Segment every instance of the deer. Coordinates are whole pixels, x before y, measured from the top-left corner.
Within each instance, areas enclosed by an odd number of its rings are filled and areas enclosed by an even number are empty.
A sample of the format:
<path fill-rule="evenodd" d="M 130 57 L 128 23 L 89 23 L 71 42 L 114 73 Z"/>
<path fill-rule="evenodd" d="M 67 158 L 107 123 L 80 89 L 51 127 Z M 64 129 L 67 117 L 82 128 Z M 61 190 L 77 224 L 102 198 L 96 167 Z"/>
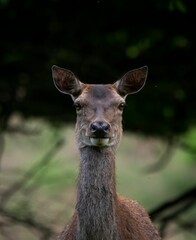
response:
<path fill-rule="evenodd" d="M 125 104 L 125 100 L 128 95 L 138 92 L 142 89 L 146 81 L 148 71 L 148 67 L 146 66 L 129 71 L 118 80 L 111 84 L 89 84 L 81 82 L 75 74 L 71 71 L 54 65 L 52 68 L 52 75 L 55 87 L 62 93 L 71 95 L 76 110 L 77 118 L 75 129 L 76 142 L 79 150 L 80 159 L 78 180 L 77 185 L 75 210 L 70 223 L 57 237 L 58 240 L 160 240 L 161 238 L 156 227 L 152 222 L 149 215 L 143 206 L 136 201 L 120 195 L 116 192 L 115 171 L 115 157 L 122 135 L 122 115 Z"/>

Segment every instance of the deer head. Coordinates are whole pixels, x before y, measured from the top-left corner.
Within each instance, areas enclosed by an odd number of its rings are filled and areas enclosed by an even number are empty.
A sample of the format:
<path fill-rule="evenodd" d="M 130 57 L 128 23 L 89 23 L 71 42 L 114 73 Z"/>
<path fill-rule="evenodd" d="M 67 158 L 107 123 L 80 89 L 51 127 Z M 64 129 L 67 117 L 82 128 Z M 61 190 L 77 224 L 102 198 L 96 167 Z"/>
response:
<path fill-rule="evenodd" d="M 145 66 L 128 72 L 119 80 L 112 84 L 87 84 L 83 83 L 76 77 L 74 73 L 69 70 L 54 66 L 52 68 L 53 81 L 55 85 L 60 92 L 71 95 L 72 99 L 73 99 L 77 114 L 76 133 L 79 149 L 87 146 L 96 147 L 104 147 L 117 146 L 120 140 L 122 132 L 122 114 L 125 103 L 125 99 L 127 95 L 135 93 L 141 90 L 145 84 L 148 68 Z"/>

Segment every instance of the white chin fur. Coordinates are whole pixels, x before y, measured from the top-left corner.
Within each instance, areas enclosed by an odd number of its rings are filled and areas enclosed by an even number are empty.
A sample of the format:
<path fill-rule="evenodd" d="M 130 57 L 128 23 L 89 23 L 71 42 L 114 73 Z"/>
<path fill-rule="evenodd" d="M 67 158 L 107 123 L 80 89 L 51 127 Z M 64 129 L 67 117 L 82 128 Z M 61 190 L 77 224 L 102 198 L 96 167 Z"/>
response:
<path fill-rule="evenodd" d="M 98 147 L 103 146 L 108 146 L 109 144 L 109 138 L 90 138 L 90 141 L 93 146 L 100 146 Z"/>

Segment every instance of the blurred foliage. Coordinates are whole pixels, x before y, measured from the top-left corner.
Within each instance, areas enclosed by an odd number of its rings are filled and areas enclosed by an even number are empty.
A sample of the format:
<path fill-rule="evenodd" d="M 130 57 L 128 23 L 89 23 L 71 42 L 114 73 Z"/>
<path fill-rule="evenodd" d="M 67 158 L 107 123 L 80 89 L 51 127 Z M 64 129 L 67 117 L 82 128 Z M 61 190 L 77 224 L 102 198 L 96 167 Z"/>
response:
<path fill-rule="evenodd" d="M 128 98 L 128 106 L 124 114 L 124 128 L 164 136 L 182 133 L 195 124 L 195 66 L 196 62 L 195 45 L 196 35 L 193 27 L 195 14 L 196 4 L 194 0 L 187 1 L 179 0 L 119 1 L 106 1 L 102 0 L 80 1 L 76 0 L 70 1 L 50 0 L 46 1 L 22 0 L 0 0 L 0 19 L 1 29 L 0 62 L 1 66 L 0 83 L 0 108 L 1 128 L 6 129 L 9 118 L 15 112 L 20 112 L 24 117 L 40 116 L 50 120 L 54 123 L 71 121 L 75 118 L 70 97 L 58 93 L 53 85 L 51 74 L 51 66 L 55 64 L 72 70 L 83 82 L 96 83 L 103 83 L 114 82 L 128 70 L 146 65 L 149 67 L 149 74 L 146 86 L 140 93 Z"/>

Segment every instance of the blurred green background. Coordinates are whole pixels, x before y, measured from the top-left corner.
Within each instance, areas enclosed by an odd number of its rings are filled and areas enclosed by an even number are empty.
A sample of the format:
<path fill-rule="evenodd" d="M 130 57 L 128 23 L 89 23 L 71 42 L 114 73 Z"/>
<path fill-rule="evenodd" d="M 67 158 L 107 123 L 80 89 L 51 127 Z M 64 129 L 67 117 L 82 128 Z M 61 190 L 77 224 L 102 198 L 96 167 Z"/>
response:
<path fill-rule="evenodd" d="M 0 240 L 15 239 L 54 239 L 54 235 L 61 231 L 72 215 L 74 208 L 79 158 L 74 138 L 75 111 L 70 97 L 59 93 L 54 87 L 51 75 L 51 65 L 57 65 L 72 70 L 81 81 L 91 83 L 109 83 L 117 81 L 126 71 L 146 65 L 150 68 L 146 85 L 140 93 L 128 97 L 123 117 L 124 134 L 117 158 L 117 188 L 120 193 L 136 199 L 143 204 L 150 213 L 153 220 L 159 228 L 164 239 L 177 240 L 196 239 L 196 173 L 196 103 L 195 90 L 196 84 L 195 75 L 196 55 L 195 46 L 196 38 L 194 22 L 196 11 L 196 2 L 179 0 L 120 1 L 114 0 L 69 1 L 51 0 L 46 1 L 20 0 L 0 0 L 0 22 L 1 26 L 0 49 L 0 189 Z"/>

